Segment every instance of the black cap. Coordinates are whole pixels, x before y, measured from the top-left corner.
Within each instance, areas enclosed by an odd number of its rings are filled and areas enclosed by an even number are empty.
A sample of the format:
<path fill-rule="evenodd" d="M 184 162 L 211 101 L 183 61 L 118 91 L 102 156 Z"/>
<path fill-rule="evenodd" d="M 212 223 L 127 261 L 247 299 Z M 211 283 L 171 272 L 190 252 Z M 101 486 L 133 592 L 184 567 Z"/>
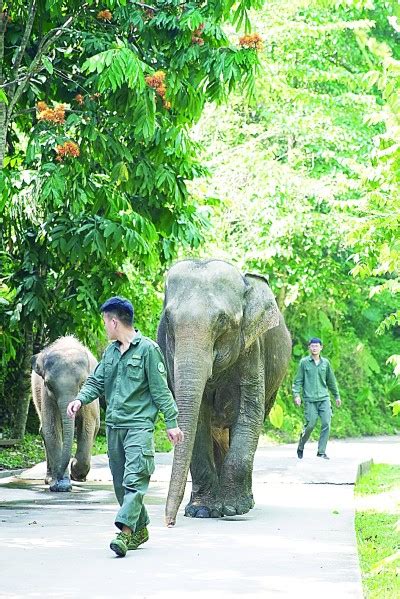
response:
<path fill-rule="evenodd" d="M 103 303 L 100 309 L 101 312 L 111 312 L 114 310 L 120 310 L 125 312 L 130 315 L 132 319 L 134 314 L 134 309 L 132 303 L 128 300 L 122 297 L 116 296 L 110 298 Z"/>
<path fill-rule="evenodd" d="M 313 343 L 318 343 L 322 345 L 323 345 L 322 340 L 320 338 L 314 337 L 312 338 L 311 338 L 308 344 L 309 345 L 311 345 Z"/>

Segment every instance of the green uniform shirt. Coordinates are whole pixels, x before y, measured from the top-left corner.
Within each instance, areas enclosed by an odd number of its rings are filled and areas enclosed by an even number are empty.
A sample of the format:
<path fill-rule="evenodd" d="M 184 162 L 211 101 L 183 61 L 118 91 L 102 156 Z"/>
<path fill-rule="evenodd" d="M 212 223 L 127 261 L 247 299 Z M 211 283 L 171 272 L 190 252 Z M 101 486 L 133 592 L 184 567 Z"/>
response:
<path fill-rule="evenodd" d="M 339 399 L 339 392 L 336 380 L 331 366 L 328 359 L 321 357 L 317 365 L 311 355 L 303 358 L 300 362 L 298 370 L 294 380 L 292 389 L 294 396 L 300 395 L 301 390 L 303 393 L 303 399 L 309 401 L 320 401 L 329 398 L 328 388 L 331 392 L 335 399 Z"/>
<path fill-rule="evenodd" d="M 107 407 L 106 412 L 106 424 L 113 428 L 129 428 L 153 430 L 158 411 L 163 412 L 167 429 L 176 428 L 178 411 L 172 394 L 168 387 L 164 359 L 160 349 L 156 343 L 144 336 L 138 331 L 126 352 L 121 354 L 118 341 L 111 343 L 106 349 L 93 374 L 88 377 L 76 398 L 86 405 L 104 394 Z"/>

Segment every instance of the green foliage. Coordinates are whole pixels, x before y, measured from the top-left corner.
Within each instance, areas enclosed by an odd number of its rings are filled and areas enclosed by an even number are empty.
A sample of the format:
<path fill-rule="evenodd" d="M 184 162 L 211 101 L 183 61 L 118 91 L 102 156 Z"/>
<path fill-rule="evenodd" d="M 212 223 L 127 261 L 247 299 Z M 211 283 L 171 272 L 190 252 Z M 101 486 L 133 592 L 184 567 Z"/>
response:
<path fill-rule="evenodd" d="M 383 282 L 382 272 L 372 271 L 362 280 L 352 277 L 350 271 L 358 259 L 354 252 L 352 235 L 365 207 L 365 185 L 370 169 L 370 158 L 376 136 L 382 135 L 382 124 L 368 118 L 372 111 L 381 112 L 382 99 L 379 89 L 370 86 L 369 75 L 373 59 L 362 40 L 373 32 L 395 49 L 393 31 L 386 19 L 386 3 L 376 3 L 372 12 L 367 4 L 338 3 L 334 8 L 329 2 L 272 2 L 265 6 L 257 21 L 258 30 L 267 41 L 261 60 L 264 76 L 257 80 L 254 101 L 250 106 L 241 97 L 235 96 L 227 109 L 209 107 L 198 128 L 198 138 L 206 145 L 211 177 L 196 184 L 196 193 L 207 204 L 210 198 L 221 198 L 220 203 L 213 202 L 212 228 L 201 253 L 229 259 L 243 270 L 254 270 L 267 274 L 293 338 L 293 361 L 277 402 L 284 410 L 283 423 L 278 422 L 281 438 L 295 440 L 301 430 L 303 414 L 292 402 L 291 385 L 299 359 L 307 353 L 307 341 L 312 336 L 321 336 L 325 344 L 324 355 L 329 358 L 336 372 L 343 401 L 340 411 L 334 408 L 332 434 L 339 437 L 393 432 L 397 423 L 390 416 L 391 389 L 396 383 L 385 360 L 396 347 L 399 333 L 395 328 L 377 339 L 375 332 L 379 324 L 393 308 L 392 298 L 387 291 L 378 298 L 370 291 Z M 264 425 L 269 432 L 276 422 L 274 418 Z"/>
<path fill-rule="evenodd" d="M 370 36 L 364 34 L 359 36 L 360 47 L 369 58 L 370 69 L 365 78 L 369 86 L 378 90 L 380 98 L 380 106 L 368 115 L 367 120 L 373 124 L 379 123 L 381 130 L 374 138 L 374 146 L 364 184 L 366 200 L 362 209 L 360 222 L 351 235 L 356 248 L 354 274 L 360 276 L 374 276 L 379 278 L 376 285 L 371 289 L 371 295 L 384 292 L 399 294 L 400 286 L 398 265 L 400 256 L 400 250 L 398 233 L 400 221 L 400 146 L 399 142 L 400 128 L 399 122 L 400 112 L 399 92 L 400 88 L 400 53 L 399 49 L 400 29 L 395 3 L 378 3 L 377 6 L 382 6 L 380 25 Z M 400 324 L 400 310 L 395 306 L 399 303 L 396 297 L 392 311 L 385 316 L 378 329 L 379 334 Z M 387 18 L 384 35 L 381 28 L 383 15 Z"/>
<path fill-rule="evenodd" d="M 284 412 L 282 408 L 282 406 L 277 403 L 275 403 L 272 408 L 269 414 L 269 420 L 274 427 L 278 429 L 281 429 L 284 421 Z"/>
<path fill-rule="evenodd" d="M 20 370 L 30 350 L 25 339 L 31 340 L 36 351 L 60 335 L 74 332 L 95 351 L 103 343 L 97 306 L 108 296 L 119 293 L 132 298 L 137 306 L 138 322 L 143 331 L 154 334 L 160 298 L 160 282 L 165 268 L 176 255 L 179 248 L 197 248 L 209 223 L 205 212 L 200 210 L 188 193 L 187 181 L 206 173 L 198 159 L 199 147 L 191 138 L 190 127 L 200 116 L 206 101 L 221 101 L 240 82 L 250 89 L 258 64 L 257 51 L 239 46 L 233 34 L 230 40 L 221 27 L 225 24 L 244 20 L 248 26 L 248 12 L 260 0 L 241 0 L 233 6 L 230 0 L 207 3 L 157 0 L 152 8 L 140 3 L 110 0 L 85 4 L 56 0 L 45 3 L 16 1 L 7 6 L 9 19 L 1 19 L 0 45 L 4 43 L 4 57 L 0 71 L 0 162 L 5 166 L 0 178 L 0 262 L 5 266 L 0 283 L 0 318 L 2 361 L 0 384 L 7 378 L 27 375 Z"/>
<path fill-rule="evenodd" d="M 42 437 L 30 434 L 26 434 L 20 445 L 9 447 L 0 447 L 0 469 L 12 469 L 29 468 L 42 461 L 45 460 L 45 456 Z"/>

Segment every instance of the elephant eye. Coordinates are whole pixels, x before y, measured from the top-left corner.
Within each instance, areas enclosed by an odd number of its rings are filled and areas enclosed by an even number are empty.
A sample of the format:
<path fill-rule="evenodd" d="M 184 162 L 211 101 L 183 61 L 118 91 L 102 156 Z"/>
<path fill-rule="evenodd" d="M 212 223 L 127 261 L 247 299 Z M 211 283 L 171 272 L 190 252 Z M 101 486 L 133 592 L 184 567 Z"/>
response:
<path fill-rule="evenodd" d="M 52 384 L 49 380 L 45 380 L 45 385 L 48 391 L 50 391 L 52 394 L 54 391 L 54 389 Z"/>
<path fill-rule="evenodd" d="M 226 314 L 224 313 L 220 313 L 218 317 L 218 324 L 221 326 L 225 326 L 228 322 L 228 318 Z"/>

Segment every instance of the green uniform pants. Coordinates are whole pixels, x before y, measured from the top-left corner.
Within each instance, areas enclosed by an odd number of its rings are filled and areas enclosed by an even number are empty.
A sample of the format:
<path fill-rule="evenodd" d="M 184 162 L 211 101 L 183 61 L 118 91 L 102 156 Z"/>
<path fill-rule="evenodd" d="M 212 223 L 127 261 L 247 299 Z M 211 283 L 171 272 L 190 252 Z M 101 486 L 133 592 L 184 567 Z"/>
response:
<path fill-rule="evenodd" d="M 109 462 L 112 475 L 115 494 L 120 505 L 115 521 L 116 526 L 121 529 L 124 524 L 135 532 L 146 526 L 149 522 L 149 517 L 144 504 L 144 497 L 149 485 L 151 475 L 154 471 L 154 444 L 152 431 L 129 429 L 118 429 L 107 426 L 107 439 Z"/>
<path fill-rule="evenodd" d="M 318 445 L 318 453 L 322 454 L 326 452 L 326 448 L 329 437 L 331 418 L 332 411 L 330 401 L 328 398 L 320 401 L 304 401 L 305 424 L 300 438 L 298 447 L 300 450 L 304 450 L 304 445 L 308 440 L 317 422 L 318 416 L 321 420 L 321 430 Z"/>

